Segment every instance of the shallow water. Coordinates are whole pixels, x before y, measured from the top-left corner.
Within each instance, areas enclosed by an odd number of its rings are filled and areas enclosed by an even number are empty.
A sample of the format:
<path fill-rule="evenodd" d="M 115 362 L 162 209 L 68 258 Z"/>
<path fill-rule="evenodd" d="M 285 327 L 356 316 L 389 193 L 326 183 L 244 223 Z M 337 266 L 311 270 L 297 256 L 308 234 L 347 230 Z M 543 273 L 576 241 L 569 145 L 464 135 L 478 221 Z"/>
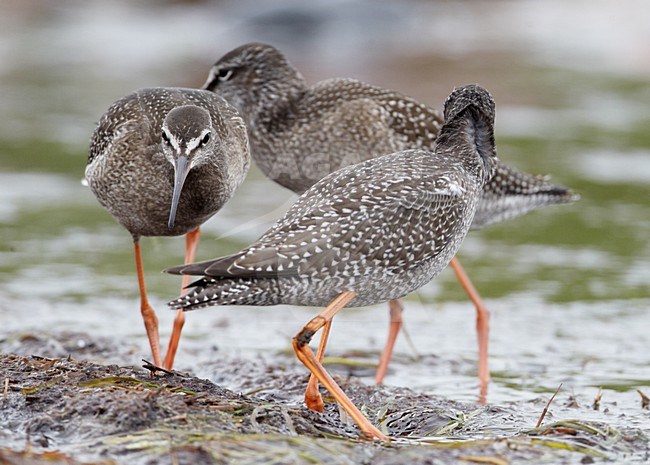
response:
<path fill-rule="evenodd" d="M 649 326 L 650 283 L 650 45 L 647 3 L 637 0 L 611 6 L 609 2 L 546 2 L 545 6 L 504 2 L 413 2 L 405 9 L 388 2 L 369 9 L 368 2 L 281 3 L 255 10 L 250 2 L 140 4 L 137 8 L 125 2 L 100 4 L 25 1 L 6 4 L 0 19 L 0 269 L 0 317 L 2 332 L 57 328 L 119 336 L 136 347 L 131 362 L 148 356 L 140 317 L 130 236 L 109 217 L 82 182 L 87 142 L 96 120 L 112 101 L 138 87 L 162 85 L 200 86 L 212 62 L 236 45 L 253 40 L 270 41 L 285 51 L 311 82 L 336 75 L 356 77 L 402 91 L 439 108 L 452 86 L 477 81 L 492 91 L 497 103 L 497 143 L 501 159 L 525 171 L 551 174 L 554 181 L 572 187 L 583 196 L 578 204 L 550 208 L 470 235 L 458 255 L 492 312 L 490 345 L 492 378 L 488 399 L 493 405 L 548 397 L 562 383 L 557 404 L 590 404 L 602 386 L 604 408 L 592 415 L 618 426 L 631 425 L 650 432 L 647 410 L 642 412 L 637 388 L 650 394 Z M 420 357 L 419 361 L 403 336 L 397 341 L 395 361 L 386 383 L 409 386 L 456 400 L 476 400 L 477 392 L 474 310 L 448 269 L 406 302 L 405 326 Z M 289 340 L 312 316 L 316 309 L 277 307 L 269 308 L 214 308 L 189 314 L 177 367 L 212 376 L 207 362 L 222 355 L 291 357 Z M 199 260 L 234 251 L 262 233 L 296 198 L 253 170 L 233 200 L 204 226 Z M 334 324 L 330 355 L 351 355 L 375 363 L 384 341 L 389 315 L 384 305 L 342 312 Z M 143 239 L 143 252 L 151 301 L 158 310 L 164 337 L 168 336 L 173 316 L 163 305 L 179 293 L 179 279 L 158 272 L 183 260 L 182 238 Z M 538 415 L 540 405 L 520 402 L 525 414 Z M 354 372 L 371 383 L 372 369 Z"/>

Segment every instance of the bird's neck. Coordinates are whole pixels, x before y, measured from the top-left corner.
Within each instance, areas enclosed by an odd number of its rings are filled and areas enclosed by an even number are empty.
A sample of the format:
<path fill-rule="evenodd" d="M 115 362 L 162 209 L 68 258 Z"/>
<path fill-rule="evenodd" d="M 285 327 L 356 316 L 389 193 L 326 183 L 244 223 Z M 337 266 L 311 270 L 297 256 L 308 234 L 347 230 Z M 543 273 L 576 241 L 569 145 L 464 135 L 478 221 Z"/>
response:
<path fill-rule="evenodd" d="M 282 130 L 294 117 L 294 110 L 296 103 L 304 94 L 307 89 L 306 80 L 296 71 L 282 74 L 272 79 L 267 80 L 260 88 L 255 97 L 250 113 L 245 117 L 252 129 L 266 135 Z"/>
<path fill-rule="evenodd" d="M 497 162 L 493 126 L 485 117 L 472 111 L 467 111 L 463 116 L 452 122 L 445 124 L 438 138 L 437 144 L 452 152 L 458 156 L 467 170 L 476 176 L 481 185 L 488 181 L 493 175 Z"/>

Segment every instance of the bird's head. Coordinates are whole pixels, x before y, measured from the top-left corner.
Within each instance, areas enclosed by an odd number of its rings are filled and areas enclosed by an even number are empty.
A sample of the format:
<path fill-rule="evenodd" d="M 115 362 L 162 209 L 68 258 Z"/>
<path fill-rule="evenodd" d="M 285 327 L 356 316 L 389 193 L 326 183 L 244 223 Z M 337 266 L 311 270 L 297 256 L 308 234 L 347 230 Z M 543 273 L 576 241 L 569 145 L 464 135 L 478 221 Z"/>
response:
<path fill-rule="evenodd" d="M 165 118 L 162 127 L 161 141 L 163 154 L 168 162 L 172 164 L 174 171 L 173 191 L 171 207 L 168 224 L 169 230 L 173 228 L 181 192 L 187 175 L 193 168 L 202 164 L 208 160 L 213 149 L 214 139 L 212 120 L 208 111 L 203 108 L 193 105 L 177 106 L 169 112 Z"/>
<path fill-rule="evenodd" d="M 494 135 L 495 103 L 489 92 L 478 84 L 471 84 L 455 88 L 446 100 L 444 106 L 444 112 L 445 124 L 438 139 L 439 143 L 450 143 L 459 149 L 463 147 L 471 147 L 471 153 L 477 153 L 484 168 L 483 175 L 485 180 L 490 179 L 493 175 L 496 168 L 496 152 Z"/>
<path fill-rule="evenodd" d="M 261 43 L 247 43 L 227 53 L 214 64 L 202 89 L 214 92 L 221 96 L 240 111 L 245 118 L 249 121 L 256 116 L 260 109 L 266 107 L 277 98 L 282 98 L 296 89 L 300 90 L 306 85 L 304 79 L 280 51 L 273 46 Z"/>
<path fill-rule="evenodd" d="M 473 111 L 476 117 L 480 117 L 490 124 L 494 124 L 495 112 L 495 104 L 493 99 L 489 92 L 482 87 L 476 84 L 472 84 L 463 86 L 456 87 L 448 97 L 445 102 L 444 107 L 444 116 L 446 123 L 454 120 L 467 111 Z"/>

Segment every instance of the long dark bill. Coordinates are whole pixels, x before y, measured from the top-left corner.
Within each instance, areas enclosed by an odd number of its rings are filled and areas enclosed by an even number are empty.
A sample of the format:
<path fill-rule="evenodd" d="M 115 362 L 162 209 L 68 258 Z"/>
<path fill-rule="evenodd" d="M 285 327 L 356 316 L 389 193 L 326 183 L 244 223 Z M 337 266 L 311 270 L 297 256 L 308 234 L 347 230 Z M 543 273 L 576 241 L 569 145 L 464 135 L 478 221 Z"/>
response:
<path fill-rule="evenodd" d="M 180 195 L 186 178 L 190 168 L 189 160 L 184 156 L 179 156 L 174 165 L 175 176 L 174 177 L 174 184 L 171 207 L 168 224 L 169 231 L 173 229 L 176 214 L 179 202 Z"/>

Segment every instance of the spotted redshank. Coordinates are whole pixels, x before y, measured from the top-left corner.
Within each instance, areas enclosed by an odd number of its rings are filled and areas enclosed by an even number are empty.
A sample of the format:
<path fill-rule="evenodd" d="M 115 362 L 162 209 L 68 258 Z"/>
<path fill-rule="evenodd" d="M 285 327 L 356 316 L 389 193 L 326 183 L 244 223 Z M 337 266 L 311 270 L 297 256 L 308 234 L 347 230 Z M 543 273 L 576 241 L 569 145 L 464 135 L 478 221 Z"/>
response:
<path fill-rule="evenodd" d="M 200 225 L 217 212 L 230 198 L 245 176 L 250 164 L 249 150 L 245 124 L 235 109 L 219 96 L 209 91 L 175 88 L 150 88 L 139 90 L 113 103 L 102 117 L 92 136 L 85 176 L 92 191 L 99 201 L 133 237 L 142 313 L 154 361 L 157 366 L 163 366 L 160 353 L 157 317 L 147 298 L 139 242 L 141 236 L 173 236 L 186 234 L 186 263 L 192 263 L 198 242 Z M 165 368 L 171 369 L 184 321 L 184 313 L 178 311 L 164 363 Z"/>
<path fill-rule="evenodd" d="M 479 86 L 471 85 L 453 90 L 445 104 L 445 120 L 433 151 L 420 149 L 397 152 L 343 168 L 327 176 L 306 191 L 279 221 L 258 240 L 238 253 L 205 262 L 172 268 L 167 272 L 203 276 L 188 294 L 170 303 L 173 307 L 187 310 L 212 305 L 284 305 L 327 306 L 293 338 L 293 347 L 299 359 L 323 385 L 357 424 L 364 435 L 381 439 L 386 437 L 364 417 L 327 372 L 308 344 L 315 333 L 324 326 L 346 305 L 365 306 L 399 298 L 421 287 L 439 273 L 454 256 L 470 227 L 484 184 L 493 173 L 496 161 L 493 131 L 494 103 L 489 93 Z"/>
<path fill-rule="evenodd" d="M 250 43 L 229 52 L 213 66 L 204 87 L 221 95 L 238 108 L 247 123 L 253 159 L 268 177 L 295 192 L 301 193 L 327 174 L 342 167 L 398 150 L 422 148 L 432 151 L 444 117 L 438 112 L 400 93 L 350 79 L 328 79 L 309 87 L 303 77 L 276 48 L 266 44 Z M 542 206 L 573 201 L 577 198 L 569 189 L 551 184 L 544 177 L 528 175 L 498 162 L 495 174 L 484 187 L 472 228 L 510 219 Z M 479 346 L 479 374 L 482 397 L 486 395 L 489 378 L 488 361 L 488 311 L 457 259 L 453 259 L 451 265 L 476 308 Z M 391 320 L 388 340 L 380 360 L 376 381 L 381 383 L 386 373 L 395 341 L 402 321 L 402 307 L 399 301 L 389 301 Z"/>

